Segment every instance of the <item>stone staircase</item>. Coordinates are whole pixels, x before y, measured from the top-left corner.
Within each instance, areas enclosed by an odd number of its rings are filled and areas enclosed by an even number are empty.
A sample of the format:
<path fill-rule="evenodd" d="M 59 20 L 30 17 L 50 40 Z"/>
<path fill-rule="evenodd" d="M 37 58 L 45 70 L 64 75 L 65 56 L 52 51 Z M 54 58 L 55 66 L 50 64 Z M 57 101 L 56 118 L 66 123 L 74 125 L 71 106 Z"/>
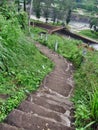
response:
<path fill-rule="evenodd" d="M 73 79 L 72 74 L 73 76 L 73 68 L 72 64 L 65 59 L 54 52 L 53 52 L 46 47 L 43 46 L 37 43 L 36 42 L 36 46 L 40 49 L 40 51 L 52 60 L 55 64 L 54 70 L 48 75 L 45 78 L 40 86 L 39 90 L 29 95 L 27 99 L 21 103 L 19 107 L 11 112 L 3 123 L 0 124 L 0 130 L 74 130 L 74 128 L 72 124 L 73 119 L 72 114 L 73 105 L 71 101 L 70 102 L 70 98 L 72 95 L 73 88 L 74 86 Z"/>

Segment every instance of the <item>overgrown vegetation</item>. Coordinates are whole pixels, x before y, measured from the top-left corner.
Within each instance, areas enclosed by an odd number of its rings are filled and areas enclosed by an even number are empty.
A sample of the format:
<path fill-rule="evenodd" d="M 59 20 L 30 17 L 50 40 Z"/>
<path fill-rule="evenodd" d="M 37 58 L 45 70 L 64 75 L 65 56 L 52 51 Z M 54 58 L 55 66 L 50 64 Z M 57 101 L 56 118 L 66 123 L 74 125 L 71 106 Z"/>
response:
<path fill-rule="evenodd" d="M 0 121 L 1 121 L 6 117 L 9 112 L 19 105 L 19 104 L 22 100 L 26 98 L 26 94 L 27 95 L 31 92 L 37 90 L 37 87 L 38 89 L 40 83 L 46 74 L 50 71 L 53 66 L 53 64 L 44 56 L 39 52 L 32 42 L 31 42 L 27 40 L 27 36 L 23 33 L 27 30 L 22 25 L 25 23 L 23 17 L 21 17 L 21 14 L 18 14 L 19 17 L 17 17 L 16 13 L 11 16 L 12 17 L 7 17 L 6 15 L 2 13 L 4 15 L 0 15 Z"/>
<path fill-rule="evenodd" d="M 40 36 L 36 38 L 38 39 L 34 38 L 44 45 L 47 46 L 67 58 L 74 63 L 75 69 L 75 73 L 74 77 L 75 83 L 74 97 L 72 99 L 75 105 L 75 125 L 77 130 L 94 130 L 97 128 L 98 124 L 98 98 L 97 100 L 98 94 L 98 77 L 97 79 L 98 73 L 98 60 L 97 55 L 98 57 L 98 52 L 96 51 L 92 51 L 81 46 L 81 41 L 74 40 L 69 38 L 65 38 L 57 35 L 47 35 Z M 85 54 L 84 52 L 85 50 Z"/>
<path fill-rule="evenodd" d="M 94 52 L 87 52 L 86 57 L 85 55 L 84 60 L 80 68 L 76 71 L 74 79 L 75 79 L 76 89 L 74 95 L 74 101 L 76 110 L 75 115 L 76 119 L 75 123 L 78 129 L 79 130 L 80 130 L 81 127 L 81 130 L 84 125 L 86 128 L 82 130 L 88 129 L 91 130 L 91 124 L 93 124 L 92 126 L 92 130 L 96 129 L 97 126 L 98 128 L 98 98 L 97 100 L 98 94 L 98 77 L 97 79 L 98 73 L 98 60 L 97 55 L 98 57 L 98 52 L 96 51 Z M 94 125 L 95 124 L 97 125 Z M 86 127 L 87 126 L 89 127 Z"/>
<path fill-rule="evenodd" d="M 41 36 L 38 37 L 40 38 L 36 37 L 38 38 L 34 40 L 37 40 L 44 45 L 48 46 L 49 48 L 54 50 L 55 51 L 56 51 L 60 54 L 64 56 L 64 57 L 69 59 L 69 60 L 73 62 L 76 67 L 79 67 L 81 63 L 82 59 L 82 51 L 79 51 L 78 46 L 78 45 L 82 43 L 81 41 L 72 39 L 71 38 L 67 39 L 69 38 L 64 38 L 57 35 L 51 35 L 45 34 L 47 35 L 43 35 L 41 39 Z"/>
<path fill-rule="evenodd" d="M 22 100 L 26 98 L 29 93 L 36 90 L 44 76 L 50 71 L 53 65 L 49 60 L 38 51 L 34 44 L 27 40 L 28 39 L 24 32 L 27 32 L 27 21 L 26 13 L 22 12 L 18 12 L 20 4 L 19 0 L 18 1 L 18 7 L 17 12 L 14 7 L 4 3 L 0 10 L 0 121 L 2 121 L 10 111 L 17 107 Z M 80 47 L 81 41 L 74 40 L 69 38 L 66 38 L 56 35 L 41 34 L 42 30 L 38 28 L 32 28 L 31 30 L 32 34 L 31 35 L 34 40 L 36 40 L 52 49 L 72 61 L 74 65 L 76 70 L 74 78 L 75 80 L 75 89 L 74 94 L 73 101 L 75 105 L 75 125 L 77 130 L 93 130 L 98 128 L 98 77 L 97 79 L 98 73 L 98 52 L 96 51 L 93 52 Z M 66 9 L 71 6 L 69 4 L 65 9 L 66 1 L 64 1 L 64 6 L 62 2 L 59 7 L 59 11 L 60 10 L 58 19 L 63 19 L 63 16 L 61 15 L 62 11 L 65 13 Z M 46 19 L 46 21 L 48 20 L 50 3 L 48 8 L 48 1 L 46 1 L 46 10 L 44 10 Z M 57 5 L 61 1 L 56 1 Z M 24 8 L 25 6 L 25 0 L 24 2 Z M 8 1 L 4 0 L 5 1 L 8 3 Z M 40 33 L 40 35 L 37 34 Z M 55 23 L 55 18 L 54 21 Z M 64 7 L 64 11 L 63 10 Z"/>

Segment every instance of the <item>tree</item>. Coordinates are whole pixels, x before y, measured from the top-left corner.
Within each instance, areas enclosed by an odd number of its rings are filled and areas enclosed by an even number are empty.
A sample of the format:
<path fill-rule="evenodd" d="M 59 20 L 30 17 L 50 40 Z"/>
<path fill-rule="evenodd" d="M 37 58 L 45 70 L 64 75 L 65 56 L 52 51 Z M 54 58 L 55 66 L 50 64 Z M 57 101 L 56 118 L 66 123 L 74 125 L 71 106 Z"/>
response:
<path fill-rule="evenodd" d="M 65 23 L 69 23 L 71 14 L 71 8 L 72 10 L 71 6 L 74 4 L 72 4 L 73 0 L 34 0 L 33 5 L 34 11 L 36 15 L 37 18 L 40 18 L 41 15 L 45 17 L 46 21 L 47 24 L 49 17 L 51 17 L 53 21 L 54 24 L 57 18 L 57 22 L 58 20 L 65 21 L 67 22 Z"/>
<path fill-rule="evenodd" d="M 55 23 L 58 16 L 58 9 L 55 7 L 53 7 L 52 10 L 52 17 L 53 23 Z"/>
<path fill-rule="evenodd" d="M 36 17 L 39 18 L 40 18 L 41 14 L 41 1 L 39 0 L 34 0 L 33 4 L 34 2 L 33 6 L 34 4 L 34 10 L 36 14 Z"/>
<path fill-rule="evenodd" d="M 17 5 L 18 13 L 20 10 L 20 0 L 15 0 L 15 4 Z"/>
<path fill-rule="evenodd" d="M 60 19 L 64 24 L 66 20 L 67 25 L 70 21 L 71 13 L 72 7 L 73 3 L 72 5 L 72 0 L 58 0 L 58 19 Z"/>
<path fill-rule="evenodd" d="M 90 20 L 90 28 L 92 29 L 96 32 L 98 32 L 98 19 L 96 18 L 94 18 Z"/>
<path fill-rule="evenodd" d="M 26 13 L 26 0 L 24 0 L 24 10 Z"/>
<path fill-rule="evenodd" d="M 49 17 L 51 5 L 53 1 L 54 0 L 45 0 L 44 3 L 43 10 L 44 16 L 46 19 L 46 24 L 47 22 Z"/>
<path fill-rule="evenodd" d="M 67 25 L 70 21 L 71 15 L 71 9 L 69 9 L 68 12 L 66 20 Z"/>

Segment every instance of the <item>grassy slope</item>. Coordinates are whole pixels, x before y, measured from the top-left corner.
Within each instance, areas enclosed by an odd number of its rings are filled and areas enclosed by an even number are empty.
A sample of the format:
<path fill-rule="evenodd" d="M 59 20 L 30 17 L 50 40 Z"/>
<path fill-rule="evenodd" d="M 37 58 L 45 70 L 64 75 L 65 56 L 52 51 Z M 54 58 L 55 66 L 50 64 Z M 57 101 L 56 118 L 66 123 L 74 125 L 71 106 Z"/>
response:
<path fill-rule="evenodd" d="M 50 72 L 53 65 L 51 61 L 39 52 L 32 42 L 28 41 L 26 37 L 21 31 L 18 25 L 11 24 L 12 21 L 7 21 L 1 16 L 0 24 L 2 29 L 2 30 L 0 33 L 0 121 L 2 121 L 6 116 L 9 112 L 19 105 L 20 102 L 25 98 L 26 98 L 26 95 L 33 91 L 37 90 L 41 81 L 42 81 L 46 74 Z M 15 32 L 16 30 L 16 34 Z"/>
<path fill-rule="evenodd" d="M 81 30 L 79 33 L 79 34 L 87 37 L 95 40 L 98 40 L 98 34 L 96 32 L 92 32 L 89 30 Z"/>

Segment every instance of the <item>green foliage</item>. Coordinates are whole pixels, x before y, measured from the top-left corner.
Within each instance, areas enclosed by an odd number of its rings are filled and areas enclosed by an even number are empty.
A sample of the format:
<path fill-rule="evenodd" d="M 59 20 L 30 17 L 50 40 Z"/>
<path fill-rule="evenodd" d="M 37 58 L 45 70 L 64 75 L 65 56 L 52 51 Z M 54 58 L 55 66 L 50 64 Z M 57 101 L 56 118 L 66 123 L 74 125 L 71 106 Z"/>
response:
<path fill-rule="evenodd" d="M 97 51 L 93 52 L 88 52 L 80 68 L 80 69 L 77 70 L 75 74 L 75 84 L 76 88 L 74 94 L 74 100 L 76 111 L 76 121 L 75 123 L 78 128 L 84 127 L 85 126 L 91 122 L 92 122 L 93 120 L 96 125 L 98 122 L 98 98 L 97 100 L 98 94 L 98 78 L 97 80 L 98 72 L 98 67 L 97 63 L 98 63 L 97 57 L 98 53 Z M 80 108 L 82 107 L 82 108 L 80 111 L 79 108 Z M 89 125 L 89 129 L 91 128 Z"/>
<path fill-rule="evenodd" d="M 31 27 L 31 33 L 36 34 L 38 37 L 38 34 L 42 32 L 47 32 L 45 30 L 37 27 Z"/>
<path fill-rule="evenodd" d="M 1 13 L 0 14 L 2 14 L 8 21 L 6 21 L 7 25 L 8 23 L 9 20 L 11 23 L 8 24 L 12 25 L 17 25 L 15 24 L 14 23 L 14 22 L 19 24 L 16 24 L 19 26 L 20 25 L 22 29 L 23 29 L 27 31 L 27 26 L 28 28 L 27 24 L 28 26 L 28 17 L 27 13 L 23 11 L 17 12 L 17 10 L 15 4 L 5 4 L 1 7 L 0 8 Z"/>
<path fill-rule="evenodd" d="M 38 1 L 34 0 L 33 4 L 34 6 L 34 10 L 36 14 L 36 17 L 39 18 L 40 18 L 41 12 L 41 4 L 40 0 L 36 0 Z"/>
<path fill-rule="evenodd" d="M 1 7 L 0 5 L 0 14 L 1 14 L 8 19 L 13 18 L 14 17 L 16 13 L 16 9 L 14 5 L 13 4 L 9 4 L 5 2 Z"/>
<path fill-rule="evenodd" d="M 33 91 L 34 91 L 38 88 L 40 83 L 46 74 L 50 71 L 53 66 L 53 64 L 44 56 L 40 53 L 32 42 L 33 41 L 28 40 L 21 29 L 21 28 L 18 21 L 16 17 L 6 20 L 6 18 L 1 15 L 0 16 L 0 95 L 4 94 L 5 96 L 6 94 L 7 98 L 0 100 L 0 121 L 2 121 L 6 116 L 9 112 L 19 105 L 19 104 L 26 96 L 28 94 Z"/>
<path fill-rule="evenodd" d="M 98 27 L 97 29 L 98 25 L 98 18 L 92 18 L 90 21 L 90 28 L 94 28 L 92 29 L 96 32 L 98 32 Z"/>
<path fill-rule="evenodd" d="M 26 30 L 28 26 L 28 17 L 26 12 L 18 12 L 20 13 L 16 14 L 16 16 L 18 20 L 19 24 L 20 24 L 22 29 Z"/>
<path fill-rule="evenodd" d="M 95 91 L 91 96 L 90 104 L 91 110 L 91 114 L 94 120 L 95 119 L 97 122 L 98 124 L 98 89 L 96 85 L 96 90 Z"/>
<path fill-rule="evenodd" d="M 82 30 L 78 33 L 81 35 L 85 36 L 89 38 L 91 38 L 95 40 L 98 40 L 98 33 L 90 30 Z"/>
<path fill-rule="evenodd" d="M 77 45 L 81 44 L 81 41 L 79 41 L 75 40 L 62 37 L 55 35 L 48 35 L 47 37 L 47 41 L 46 39 L 46 35 L 44 35 L 42 39 L 40 38 L 37 40 L 44 45 L 45 45 L 54 50 L 55 50 L 55 46 L 57 42 L 58 46 L 57 52 L 62 55 L 66 58 L 67 58 L 71 61 L 72 61 L 75 67 L 79 67 L 81 63 L 82 59 L 82 54 L 81 56 L 82 52 L 81 50 L 80 52 Z"/>
<path fill-rule="evenodd" d="M 0 17 L 0 26 L 1 32 L 0 30 L 0 35 L 5 41 L 7 46 L 7 43 L 9 46 L 9 43 L 12 47 L 13 44 L 17 44 L 18 37 L 23 34 L 22 33 L 22 32 L 18 23 L 18 20 L 15 18 L 10 19 L 6 21 L 6 20 L 1 14 Z"/>
<path fill-rule="evenodd" d="M 84 9 L 90 12 L 91 11 L 97 11 L 98 10 L 96 4 L 97 6 L 97 1 L 95 0 L 89 0 L 89 3 L 88 0 L 81 0 L 79 1 L 77 0 L 77 4 L 76 2 L 75 5 L 76 7 Z M 96 1 L 96 2 L 95 3 L 95 1 Z"/>
<path fill-rule="evenodd" d="M 74 95 L 72 99 L 75 105 L 75 116 L 76 120 L 75 121 L 75 125 L 77 130 L 93 130 L 93 126 L 97 126 L 95 125 L 98 124 L 98 77 L 97 79 L 98 75 L 98 52 L 96 51 L 92 51 L 86 50 L 87 54 L 83 56 L 83 52 L 84 48 L 79 48 L 78 45 L 81 44 L 81 41 L 74 40 L 70 38 L 60 37 L 62 36 L 56 35 L 47 35 L 47 37 L 46 39 L 46 35 L 43 35 L 42 39 L 40 36 L 35 40 L 37 40 L 44 45 L 47 46 L 52 49 L 55 50 L 55 46 L 58 42 L 57 52 L 74 63 L 76 69 L 74 77 L 75 82 L 75 86 Z"/>

